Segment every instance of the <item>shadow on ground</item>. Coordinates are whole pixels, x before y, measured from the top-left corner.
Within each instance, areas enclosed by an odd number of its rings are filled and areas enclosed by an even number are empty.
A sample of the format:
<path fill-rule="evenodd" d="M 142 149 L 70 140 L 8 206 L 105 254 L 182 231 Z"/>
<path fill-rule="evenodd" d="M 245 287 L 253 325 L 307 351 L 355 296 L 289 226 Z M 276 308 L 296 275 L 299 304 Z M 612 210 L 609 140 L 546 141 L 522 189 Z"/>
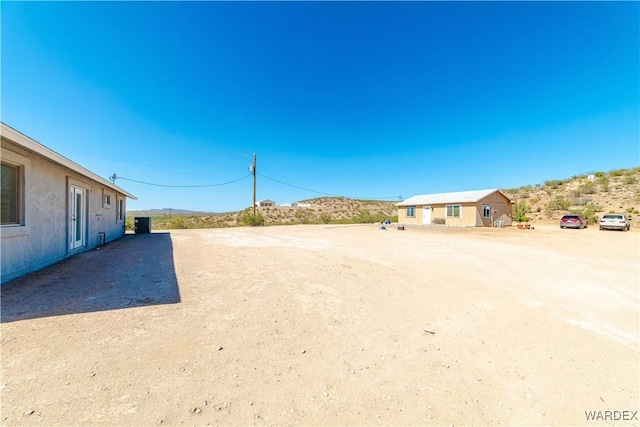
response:
<path fill-rule="evenodd" d="M 1 299 L 1 323 L 53 316 L 111 310 L 154 305 L 180 303 L 180 295 L 174 267 L 172 240 L 169 233 L 153 233 L 147 234 L 127 235 L 100 248 L 76 255 L 38 271 L 13 280 L 0 287 Z"/>

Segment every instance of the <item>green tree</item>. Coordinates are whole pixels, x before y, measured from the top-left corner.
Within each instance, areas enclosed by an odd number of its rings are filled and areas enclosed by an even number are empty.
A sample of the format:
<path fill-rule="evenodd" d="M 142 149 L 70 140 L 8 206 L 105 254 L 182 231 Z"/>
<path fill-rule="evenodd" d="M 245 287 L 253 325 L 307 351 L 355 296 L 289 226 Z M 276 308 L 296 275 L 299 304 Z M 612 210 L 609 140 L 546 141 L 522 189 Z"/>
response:
<path fill-rule="evenodd" d="M 514 220 L 519 223 L 523 222 L 527 222 L 531 219 L 527 215 L 530 211 L 530 207 L 524 201 L 520 201 L 513 205 L 512 210 Z"/>

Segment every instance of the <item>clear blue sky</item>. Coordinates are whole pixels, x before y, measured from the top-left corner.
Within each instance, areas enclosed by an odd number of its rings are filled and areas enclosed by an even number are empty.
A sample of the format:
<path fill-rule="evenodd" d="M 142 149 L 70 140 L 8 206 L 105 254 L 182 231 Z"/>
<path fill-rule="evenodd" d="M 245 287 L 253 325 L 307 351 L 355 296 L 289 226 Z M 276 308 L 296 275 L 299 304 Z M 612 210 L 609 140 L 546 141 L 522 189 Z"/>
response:
<path fill-rule="evenodd" d="M 2 2 L 2 71 L 1 115 L 2 121 L 105 178 L 111 175 L 163 185 L 206 185 L 228 182 L 247 176 L 252 153 L 257 153 L 258 197 L 282 203 L 322 196 L 290 185 L 325 193 L 360 198 L 406 197 L 427 193 L 522 186 L 592 171 L 634 167 L 640 165 L 639 2 L 311 2 Z M 244 209 L 252 204 L 252 182 L 249 178 L 229 185 L 199 188 L 157 187 L 120 179 L 116 183 L 140 199 L 128 202 L 128 209 L 173 208 L 220 212 Z"/>

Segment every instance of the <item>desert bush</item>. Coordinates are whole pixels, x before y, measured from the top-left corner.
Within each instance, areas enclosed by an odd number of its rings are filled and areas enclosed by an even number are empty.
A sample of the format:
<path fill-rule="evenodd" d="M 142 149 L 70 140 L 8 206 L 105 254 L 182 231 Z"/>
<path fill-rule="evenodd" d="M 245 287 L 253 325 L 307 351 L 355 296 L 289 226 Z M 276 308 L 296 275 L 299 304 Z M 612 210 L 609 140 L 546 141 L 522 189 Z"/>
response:
<path fill-rule="evenodd" d="M 571 201 L 563 197 L 557 197 L 557 198 L 551 201 L 547 204 L 547 208 L 552 211 L 565 210 L 567 210 L 571 205 Z"/>
<path fill-rule="evenodd" d="M 265 223 L 265 218 L 259 211 L 255 214 L 248 210 L 246 210 L 239 216 L 238 221 L 240 223 L 251 226 L 263 226 Z"/>
<path fill-rule="evenodd" d="M 330 214 L 325 212 L 322 212 L 320 215 L 320 219 L 323 223 L 327 224 L 331 222 L 332 219 Z"/>
<path fill-rule="evenodd" d="M 524 201 L 520 201 L 512 206 L 512 212 L 514 221 L 519 222 L 526 222 L 531 219 L 526 215 L 530 212 L 530 207 Z"/>
<path fill-rule="evenodd" d="M 598 221 L 598 217 L 597 213 L 603 210 L 601 206 L 593 204 L 587 204 L 579 213 L 586 219 L 589 224 L 594 224 Z"/>
<path fill-rule="evenodd" d="M 125 226 L 127 229 L 134 230 L 135 225 L 134 221 L 134 217 L 130 216 L 126 216 L 125 221 Z"/>
<path fill-rule="evenodd" d="M 588 196 L 584 196 L 586 197 L 572 197 L 570 201 L 572 206 L 583 206 L 588 204 L 592 202 L 592 198 Z"/>
<path fill-rule="evenodd" d="M 599 176 L 598 175 L 597 181 L 596 179 L 597 184 L 601 187 L 602 191 L 607 192 L 609 191 L 610 180 L 608 176 L 603 175 Z"/>
<path fill-rule="evenodd" d="M 300 223 L 305 224 L 309 223 L 311 221 L 312 215 L 312 211 L 308 209 L 305 208 L 301 208 L 296 211 L 294 216 Z"/>
<path fill-rule="evenodd" d="M 637 177 L 632 175 L 628 175 L 624 177 L 623 182 L 625 184 L 629 185 L 636 184 L 638 181 Z"/>
<path fill-rule="evenodd" d="M 373 216 L 369 211 L 365 210 L 360 210 L 357 216 L 353 219 L 355 224 L 356 223 L 371 223 L 375 222 Z"/>
<path fill-rule="evenodd" d="M 567 182 L 566 180 L 548 180 L 544 182 L 545 186 L 547 186 L 553 189 L 556 189 Z"/>
<path fill-rule="evenodd" d="M 617 169 L 609 172 L 609 175 L 612 176 L 622 176 L 627 175 L 631 172 L 629 170 L 625 169 Z"/>
<path fill-rule="evenodd" d="M 597 192 L 597 188 L 595 183 L 593 182 L 589 182 L 582 184 L 579 189 L 582 193 L 587 194 L 596 194 Z"/>
<path fill-rule="evenodd" d="M 178 217 L 172 217 L 170 221 L 169 222 L 169 227 L 173 229 L 188 229 L 189 225 L 187 221 L 184 217 L 180 216 Z"/>

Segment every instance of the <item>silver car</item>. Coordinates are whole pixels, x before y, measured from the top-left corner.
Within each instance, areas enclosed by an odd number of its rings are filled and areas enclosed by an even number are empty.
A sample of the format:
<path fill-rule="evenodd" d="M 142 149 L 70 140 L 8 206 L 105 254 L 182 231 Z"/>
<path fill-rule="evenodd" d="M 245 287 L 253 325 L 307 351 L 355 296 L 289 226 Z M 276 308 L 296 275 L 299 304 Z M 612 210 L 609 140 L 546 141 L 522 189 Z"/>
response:
<path fill-rule="evenodd" d="M 623 214 L 605 214 L 600 218 L 599 222 L 599 226 L 600 230 L 607 229 L 616 229 L 626 231 L 630 230 L 630 218 Z"/>

